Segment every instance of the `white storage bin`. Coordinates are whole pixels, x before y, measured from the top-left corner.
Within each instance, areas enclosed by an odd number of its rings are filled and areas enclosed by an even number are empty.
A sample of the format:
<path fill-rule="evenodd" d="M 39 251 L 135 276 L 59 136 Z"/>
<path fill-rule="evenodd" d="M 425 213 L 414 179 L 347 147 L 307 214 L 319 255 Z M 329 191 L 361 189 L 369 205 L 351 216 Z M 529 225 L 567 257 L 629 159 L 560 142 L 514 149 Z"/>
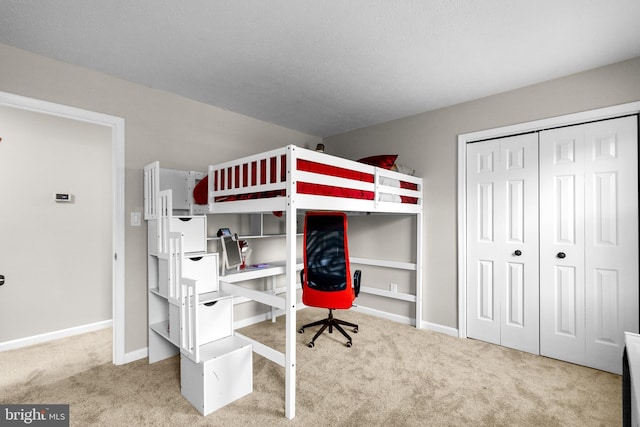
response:
<path fill-rule="evenodd" d="M 218 279 L 218 269 L 217 265 L 218 255 L 217 253 L 209 253 L 196 257 L 184 257 L 182 265 L 182 276 L 193 279 L 198 281 L 199 291 L 203 293 L 213 292 L 219 290 Z"/>
<path fill-rule="evenodd" d="M 203 345 L 222 338 L 227 337 L 233 334 L 233 300 L 231 296 L 227 296 L 207 303 L 202 303 L 198 305 L 199 326 L 199 343 Z"/>
<path fill-rule="evenodd" d="M 181 354 L 181 388 L 182 394 L 202 415 L 206 415 L 252 392 L 252 345 L 237 337 L 230 336 L 201 347 L 201 363 L 195 363 L 185 356 Z"/>
<path fill-rule="evenodd" d="M 207 233 L 206 216 L 172 216 L 170 222 L 170 232 L 180 232 L 183 237 L 183 253 L 203 252 L 207 252 Z M 147 222 L 148 232 L 148 252 L 152 255 L 158 255 L 158 220 L 150 220 Z"/>
<path fill-rule="evenodd" d="M 182 277 L 188 278 L 198 281 L 200 293 L 205 293 L 218 291 L 219 287 L 218 274 L 218 253 L 208 253 L 193 257 L 188 255 L 183 258 L 182 265 Z M 158 260 L 158 292 L 163 296 L 168 297 L 169 277 L 169 260 L 162 258 Z"/>
<path fill-rule="evenodd" d="M 182 233 L 183 239 L 183 253 L 198 252 L 206 252 L 207 248 L 206 243 L 207 233 L 206 220 L 206 216 L 181 216 L 177 217 L 171 217 L 170 226 L 172 232 L 178 232 Z"/>

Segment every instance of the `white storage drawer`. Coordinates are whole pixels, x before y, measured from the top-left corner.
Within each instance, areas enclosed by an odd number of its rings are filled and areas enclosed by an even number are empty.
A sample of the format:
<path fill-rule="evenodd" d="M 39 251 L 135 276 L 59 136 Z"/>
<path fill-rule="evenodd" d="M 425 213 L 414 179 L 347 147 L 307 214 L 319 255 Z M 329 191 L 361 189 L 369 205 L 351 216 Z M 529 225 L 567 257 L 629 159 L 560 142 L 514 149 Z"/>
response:
<path fill-rule="evenodd" d="M 219 288 L 218 275 L 218 253 L 207 253 L 195 257 L 187 255 L 182 259 L 182 277 L 189 278 L 197 281 L 200 293 L 216 292 Z M 169 268 L 169 259 L 162 258 L 158 260 L 158 290 L 161 296 L 168 297 L 169 279 L 170 281 Z"/>
<path fill-rule="evenodd" d="M 218 255 L 217 253 L 209 253 L 196 257 L 184 257 L 182 265 L 182 276 L 188 278 L 198 281 L 199 291 L 201 293 L 213 292 L 219 290 L 218 279 L 218 269 L 217 265 Z"/>
<path fill-rule="evenodd" d="M 207 252 L 207 233 L 206 216 L 172 216 L 170 222 L 170 232 L 181 232 L 183 239 L 183 253 L 202 252 Z M 148 228 L 148 253 L 154 255 L 158 255 L 158 220 L 149 220 L 147 224 Z"/>
<path fill-rule="evenodd" d="M 181 354 L 181 393 L 202 415 L 206 415 L 252 392 L 252 345 L 237 337 L 230 336 L 201 347 L 201 363 L 195 363 L 185 356 Z"/>
<path fill-rule="evenodd" d="M 207 234 L 206 223 L 206 216 L 181 216 L 179 217 L 171 217 L 170 227 L 172 232 L 180 232 L 183 236 L 183 252 L 187 253 L 194 252 L 206 252 L 207 248 L 206 241 Z"/>
<path fill-rule="evenodd" d="M 212 301 L 208 303 L 200 303 L 198 306 L 198 324 L 199 342 L 201 346 L 216 340 L 227 337 L 233 334 L 233 300 L 230 296 L 225 298 Z"/>

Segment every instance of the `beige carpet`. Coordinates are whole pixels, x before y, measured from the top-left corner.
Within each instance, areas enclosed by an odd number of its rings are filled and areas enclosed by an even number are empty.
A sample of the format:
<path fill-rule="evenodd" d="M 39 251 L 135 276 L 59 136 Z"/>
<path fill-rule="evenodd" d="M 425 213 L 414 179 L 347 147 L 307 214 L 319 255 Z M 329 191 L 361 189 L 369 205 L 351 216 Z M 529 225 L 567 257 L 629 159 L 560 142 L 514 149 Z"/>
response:
<path fill-rule="evenodd" d="M 201 416 L 180 394 L 179 361 L 176 357 L 151 365 L 145 359 L 118 367 L 111 364 L 111 330 L 104 330 L 23 349 L 0 353 L 0 403 L 69 403 L 72 426 L 354 426 L 581 426 L 620 426 L 622 416 L 620 376 L 520 352 L 472 340 L 463 340 L 368 316 L 353 311 L 339 312 L 335 316 L 360 324 L 360 332 L 353 335 L 354 345 L 348 349 L 339 333 L 319 337 L 314 350 L 304 346 L 314 332 L 297 335 L 297 416 L 292 420 L 284 419 L 284 369 L 254 354 L 254 392 L 206 417 Z M 266 322 L 243 329 L 242 333 L 269 342 L 278 349 L 284 348 L 284 317 L 275 324 Z M 298 313 L 298 324 L 318 319 L 326 313 L 322 310 L 306 309 Z"/>

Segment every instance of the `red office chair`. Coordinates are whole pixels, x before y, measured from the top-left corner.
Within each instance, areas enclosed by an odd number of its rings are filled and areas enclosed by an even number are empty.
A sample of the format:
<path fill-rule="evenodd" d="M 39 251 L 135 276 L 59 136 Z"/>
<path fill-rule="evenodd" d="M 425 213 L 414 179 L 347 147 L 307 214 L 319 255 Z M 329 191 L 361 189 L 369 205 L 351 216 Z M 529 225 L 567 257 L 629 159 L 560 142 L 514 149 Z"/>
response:
<path fill-rule="evenodd" d="M 315 341 L 328 327 L 331 334 L 334 327 L 344 336 L 348 339 L 346 346 L 351 348 L 352 340 L 341 325 L 351 327 L 354 333 L 358 333 L 358 325 L 337 319 L 333 317 L 333 309 L 349 309 L 359 293 L 361 270 L 355 271 L 353 281 L 351 277 L 347 236 L 347 219 L 345 214 L 340 212 L 309 212 L 305 215 L 304 232 L 304 267 L 301 272 L 302 294 L 302 300 L 305 305 L 329 309 L 329 314 L 327 318 L 303 326 L 299 329 L 299 333 L 303 333 L 306 328 L 323 325 L 307 346 L 313 349 Z"/>

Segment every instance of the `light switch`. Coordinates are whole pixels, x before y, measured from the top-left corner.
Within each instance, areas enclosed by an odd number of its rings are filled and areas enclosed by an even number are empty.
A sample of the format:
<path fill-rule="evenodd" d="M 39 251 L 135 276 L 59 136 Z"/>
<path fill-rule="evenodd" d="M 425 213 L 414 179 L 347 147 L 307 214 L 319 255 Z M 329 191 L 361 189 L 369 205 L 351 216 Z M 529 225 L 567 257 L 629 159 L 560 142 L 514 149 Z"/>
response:
<path fill-rule="evenodd" d="M 131 226 L 141 226 L 141 213 L 139 212 L 131 212 Z"/>

